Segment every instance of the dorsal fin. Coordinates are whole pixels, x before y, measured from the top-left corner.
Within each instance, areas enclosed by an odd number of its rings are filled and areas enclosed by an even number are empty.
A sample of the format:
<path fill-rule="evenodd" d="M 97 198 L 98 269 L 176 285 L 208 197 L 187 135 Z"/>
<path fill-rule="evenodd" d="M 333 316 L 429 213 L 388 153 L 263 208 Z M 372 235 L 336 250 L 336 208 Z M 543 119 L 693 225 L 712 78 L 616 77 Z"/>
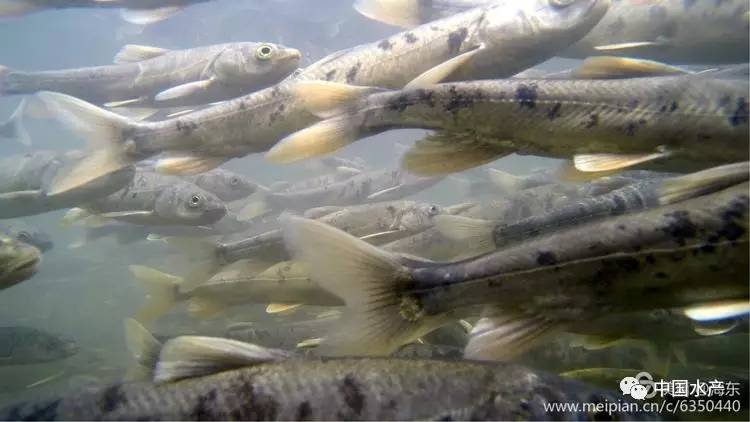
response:
<path fill-rule="evenodd" d="M 116 64 L 132 63 L 146 60 L 161 56 L 169 52 L 170 50 L 162 48 L 150 46 L 131 44 L 126 44 L 115 56 L 113 62 Z"/>

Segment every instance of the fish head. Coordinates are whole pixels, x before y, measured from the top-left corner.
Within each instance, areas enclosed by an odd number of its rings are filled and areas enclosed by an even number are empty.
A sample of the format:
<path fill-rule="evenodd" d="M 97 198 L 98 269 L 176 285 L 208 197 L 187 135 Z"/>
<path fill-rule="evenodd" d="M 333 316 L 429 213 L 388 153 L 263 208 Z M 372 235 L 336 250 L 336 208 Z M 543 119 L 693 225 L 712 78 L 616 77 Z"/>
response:
<path fill-rule="evenodd" d="M 173 224 L 198 226 L 213 224 L 225 216 L 227 211 L 224 203 L 215 195 L 191 183 L 178 183 L 171 186 L 159 195 L 156 202 L 155 212 L 162 220 Z"/>
<path fill-rule="evenodd" d="M 27 335 L 27 341 L 25 341 L 25 348 L 28 349 L 26 355 L 34 361 L 39 362 L 50 361 L 67 358 L 77 353 L 79 348 L 75 341 L 59 337 L 36 330 L 34 335 Z"/>
<path fill-rule="evenodd" d="M 420 203 L 410 208 L 403 213 L 398 222 L 398 227 L 395 228 L 415 233 L 425 230 L 433 226 L 434 224 L 433 218 L 443 212 L 442 208 L 439 205 L 426 203 Z"/>
<path fill-rule="evenodd" d="M 18 241 L 6 235 L 0 235 L 0 289 L 4 289 L 21 282 L 31 277 L 37 271 L 37 265 L 41 259 L 41 252 L 35 247 Z"/>
<path fill-rule="evenodd" d="M 240 84 L 271 84 L 281 80 L 298 68 L 302 55 L 299 50 L 272 43 L 241 43 L 236 46 L 221 53 L 214 64 L 214 70 L 218 78 L 225 82 Z"/>
<path fill-rule="evenodd" d="M 194 183 L 203 189 L 212 193 L 218 197 L 221 201 L 233 201 L 245 198 L 255 193 L 258 189 L 258 185 L 239 174 L 222 169 L 214 169 L 212 171 L 196 176 Z"/>
<path fill-rule="evenodd" d="M 24 243 L 35 247 L 42 252 L 45 252 L 53 248 L 54 244 L 49 234 L 30 228 L 16 231 L 14 234 L 17 240 Z"/>
<path fill-rule="evenodd" d="M 513 33 L 518 34 L 519 39 L 532 39 L 534 45 L 530 47 L 526 41 L 517 47 L 521 48 L 550 49 L 553 53 L 585 36 L 604 16 L 610 5 L 610 0 L 533 0 L 521 2 L 500 2 L 488 8 L 486 12 L 484 33 L 486 38 L 491 40 L 494 34 L 505 39 L 508 35 L 510 27 Z"/>

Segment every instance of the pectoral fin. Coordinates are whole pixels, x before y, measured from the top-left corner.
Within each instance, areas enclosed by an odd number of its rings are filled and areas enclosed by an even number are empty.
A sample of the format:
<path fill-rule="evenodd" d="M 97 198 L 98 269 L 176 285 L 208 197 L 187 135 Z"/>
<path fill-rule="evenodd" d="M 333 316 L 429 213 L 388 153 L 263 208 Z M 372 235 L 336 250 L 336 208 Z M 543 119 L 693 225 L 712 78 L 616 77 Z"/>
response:
<path fill-rule="evenodd" d="M 439 83 L 445 80 L 472 60 L 472 58 L 481 52 L 485 46 L 480 46 L 470 51 L 461 54 L 438 65 L 426 71 L 408 83 L 403 89 L 411 89 L 422 88 Z"/>
<path fill-rule="evenodd" d="M 301 81 L 296 83 L 290 88 L 293 95 L 302 100 L 305 108 L 310 112 L 321 118 L 329 118 L 341 112 L 344 107 L 355 102 L 361 98 L 373 93 L 384 91 L 381 88 L 350 85 L 339 83 L 324 81 Z"/>
<path fill-rule="evenodd" d="M 405 236 L 406 232 L 399 230 L 390 230 L 382 232 L 375 233 L 361 237 L 359 239 L 369 242 L 367 243 L 378 245 L 388 243 L 393 241 L 398 240 Z"/>
<path fill-rule="evenodd" d="M 116 64 L 132 63 L 146 60 L 161 56 L 169 52 L 170 50 L 162 48 L 142 45 L 128 44 L 123 47 L 115 56 L 113 62 Z"/>
<path fill-rule="evenodd" d="M 597 56 L 587 58 L 580 66 L 573 71 L 573 77 L 580 79 L 611 79 L 645 77 L 662 76 L 684 74 L 689 74 L 689 71 L 663 63 L 649 60 L 618 57 L 612 56 Z"/>
<path fill-rule="evenodd" d="M 178 13 L 185 8 L 183 6 L 168 6 L 164 7 L 147 9 L 123 9 L 121 12 L 122 19 L 130 23 L 141 25 L 149 25 L 166 19 Z"/>
<path fill-rule="evenodd" d="M 402 167 L 414 174 L 424 176 L 436 176 L 461 171 L 491 162 L 512 152 L 511 145 L 506 146 L 495 140 L 484 141 L 475 134 L 469 133 L 438 132 L 417 141 L 414 145 L 402 158 Z"/>
<path fill-rule="evenodd" d="M 131 99 L 119 101 L 108 102 L 104 104 L 105 107 L 112 108 L 125 107 L 137 105 L 141 104 L 144 100 L 140 98 L 134 98 L 136 99 Z"/>
<path fill-rule="evenodd" d="M 155 102 L 165 102 L 175 100 L 188 100 L 192 98 L 200 97 L 216 83 L 215 79 L 212 78 L 179 85 L 168 89 L 157 94 L 154 98 Z"/>
<path fill-rule="evenodd" d="M 271 314 L 276 314 L 288 312 L 296 309 L 303 305 L 300 303 L 288 304 L 282 303 L 270 303 L 266 308 L 266 313 Z"/>
<path fill-rule="evenodd" d="M 136 219 L 144 217 L 152 217 L 155 215 L 153 211 L 143 210 L 138 211 L 123 211 L 103 213 L 99 214 L 99 216 L 104 218 L 123 219 Z"/>
<path fill-rule="evenodd" d="M 646 47 L 652 47 L 664 45 L 666 43 L 663 41 L 642 41 L 638 42 L 630 42 L 609 44 L 605 45 L 595 46 L 594 49 L 600 51 L 617 51 L 630 50 L 635 52 L 639 49 Z"/>
<path fill-rule="evenodd" d="M 683 311 L 686 316 L 692 320 L 702 322 L 719 320 L 741 316 L 746 316 L 750 311 L 750 302 L 746 300 L 729 300 L 694 306 L 686 308 Z"/>
<path fill-rule="evenodd" d="M 574 156 L 573 160 L 574 168 L 579 171 L 588 173 L 591 172 L 605 172 L 621 170 L 630 167 L 647 162 L 667 157 L 671 155 L 670 151 L 662 150 L 653 153 L 635 154 L 611 154 L 607 153 L 597 154 L 581 154 Z"/>

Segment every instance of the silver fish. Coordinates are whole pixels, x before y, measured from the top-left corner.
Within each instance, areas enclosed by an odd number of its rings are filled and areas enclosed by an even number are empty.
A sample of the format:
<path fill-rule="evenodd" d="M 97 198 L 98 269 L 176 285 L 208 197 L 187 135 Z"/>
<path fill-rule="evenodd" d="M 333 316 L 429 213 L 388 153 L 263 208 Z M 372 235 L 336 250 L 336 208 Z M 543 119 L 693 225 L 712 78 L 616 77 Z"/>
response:
<path fill-rule="evenodd" d="M 13 223 L 0 225 L 0 232 L 21 242 L 35 247 L 42 252 L 45 252 L 50 250 L 55 246 L 49 234 L 32 226 L 19 221 L 14 221 Z"/>
<path fill-rule="evenodd" d="M 282 80 L 297 68 L 301 55 L 299 51 L 280 45 L 268 43 L 245 42 L 212 45 L 183 50 L 168 50 L 155 47 L 128 45 L 115 58 L 115 64 L 105 66 L 37 72 L 23 72 L 0 67 L 0 95 L 30 94 L 40 91 L 54 91 L 74 96 L 93 103 L 113 106 L 148 107 L 175 107 L 205 104 L 234 98 L 269 86 Z"/>
<path fill-rule="evenodd" d="M 522 350 L 533 340 L 564 327 L 610 313 L 696 305 L 725 300 L 748 301 L 747 214 L 750 200 L 745 183 L 717 193 L 642 212 L 584 224 L 519 243 L 486 255 L 450 263 L 439 263 L 391 254 L 318 222 L 290 216 L 284 223 L 286 240 L 313 279 L 323 287 L 345 299 L 349 308 L 345 324 L 327 339 L 331 353 L 389 353 L 448 320 L 475 315 L 490 305 L 497 314 L 491 327 L 475 335 L 476 342 L 468 346 L 466 355 L 477 356 L 490 347 L 494 357 L 506 358 Z"/>
<path fill-rule="evenodd" d="M 309 79 L 400 87 L 418 77 L 419 84 L 450 78 L 498 77 L 509 76 L 531 65 L 545 60 L 586 33 L 602 17 L 609 5 L 609 0 L 577 0 L 563 4 L 556 0 L 536 0 L 527 2 L 505 3 L 471 11 L 391 37 L 383 41 L 333 54 L 273 87 L 211 107 L 161 122 L 137 122 L 105 111 L 74 98 L 60 94 L 46 93 L 39 94 L 50 111 L 73 130 L 82 134 L 99 153 L 93 155 L 66 179 L 59 181 L 53 191 L 60 192 L 70 189 L 92 178 L 162 152 L 170 152 L 174 157 L 163 159 L 161 167 L 165 171 L 179 173 L 206 171 L 234 157 L 265 151 L 281 138 L 318 120 L 304 104 L 328 95 L 295 91 L 299 81 Z"/>
<path fill-rule="evenodd" d="M 438 131 L 418 142 L 404 157 L 403 164 L 407 169 L 421 175 L 435 175 L 469 168 L 486 163 L 513 152 L 563 158 L 574 156 L 574 169 L 584 172 L 612 171 L 673 156 L 671 165 L 679 170 L 747 160 L 750 113 L 746 94 L 750 90 L 747 79 L 716 79 L 707 74 L 666 77 L 607 80 L 540 80 L 518 79 L 442 84 L 432 87 L 370 95 L 343 114 L 318 123 L 284 139 L 268 152 L 267 156 L 287 162 L 327 152 L 362 138 L 398 128 L 424 128 Z"/>
<path fill-rule="evenodd" d="M 54 361 L 64 359 L 77 353 L 78 347 L 74 341 L 64 339 L 49 333 L 34 328 L 19 326 L 0 327 L 0 366 L 20 365 Z"/>
<path fill-rule="evenodd" d="M 45 402 L 16 404 L 0 411 L 1 419 L 93 419 L 126 420 L 140 419 L 211 420 L 411 420 L 434 419 L 486 420 L 521 419 L 580 419 L 589 416 L 581 412 L 547 412 L 544 407 L 549 403 L 617 402 L 624 399 L 619 394 L 588 388 L 583 384 L 510 364 L 439 360 L 344 358 L 323 360 L 294 358 L 285 352 L 231 340 L 202 337 L 179 337 L 166 343 L 161 351 L 155 374 L 160 383 L 138 383 L 114 385 L 99 391 L 55 398 Z M 654 419 L 655 415 L 637 412 L 626 412 L 611 415 L 623 419 Z M 203 371 L 187 371 L 183 369 L 198 361 L 202 362 Z"/>
<path fill-rule="evenodd" d="M 170 17 L 190 5 L 211 0 L 88 0 L 5 0 L 0 3 L 0 17 L 6 17 L 19 16 L 39 11 L 50 9 L 79 8 L 122 8 L 121 15 L 125 21 L 140 25 L 145 25 L 161 21 Z"/>
<path fill-rule="evenodd" d="M 732 0 L 715 3 L 698 1 L 668 0 L 645 1 L 639 0 L 614 0 L 604 17 L 586 36 L 560 53 L 560 57 L 583 58 L 603 53 L 617 55 L 634 56 L 673 63 L 694 64 L 734 63 L 747 62 L 749 58 L 748 15 L 750 8 L 745 0 Z M 494 0 L 440 0 L 427 2 L 418 0 L 401 0 L 385 2 L 381 0 L 358 0 L 354 7 L 367 17 L 402 27 L 412 27 L 494 2 Z"/>
<path fill-rule="evenodd" d="M 187 181 L 182 181 L 178 178 L 163 175 L 147 171 L 138 171 L 128 186 L 110 195 L 81 205 L 85 209 L 100 216 L 143 225 L 194 225 L 198 226 L 211 224 L 216 222 L 226 215 L 226 209 L 224 203 L 214 195 Z"/>
<path fill-rule="evenodd" d="M 0 161 L 0 218 L 12 218 L 33 215 L 76 206 L 80 203 L 108 195 L 120 189 L 132 180 L 135 171 L 133 167 L 129 166 L 95 179 L 76 188 L 57 195 L 51 194 L 48 189 L 60 175 L 65 173 L 82 158 L 79 152 L 64 153 L 48 151 L 37 151 L 17 156 L 9 156 Z"/>
<path fill-rule="evenodd" d="M 35 247 L 18 241 L 0 233 L 0 290 L 7 288 L 24 281 L 34 275 L 37 269 L 37 265 L 41 259 L 41 252 Z"/>

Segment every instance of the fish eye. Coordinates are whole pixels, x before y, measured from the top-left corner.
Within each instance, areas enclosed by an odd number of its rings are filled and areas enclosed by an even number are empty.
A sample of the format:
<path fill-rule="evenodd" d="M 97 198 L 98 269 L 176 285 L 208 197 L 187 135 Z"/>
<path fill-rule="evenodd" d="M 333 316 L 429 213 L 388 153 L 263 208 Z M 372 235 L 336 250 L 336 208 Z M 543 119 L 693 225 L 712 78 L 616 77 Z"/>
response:
<path fill-rule="evenodd" d="M 550 2 L 553 6 L 560 7 L 566 7 L 577 1 L 578 0 L 550 0 Z"/>
<path fill-rule="evenodd" d="M 269 60 L 271 57 L 273 53 L 273 47 L 267 44 L 263 44 L 265 45 L 262 45 L 256 49 L 256 58 L 259 60 Z"/>
<path fill-rule="evenodd" d="M 230 180 L 230 185 L 233 186 L 237 186 L 239 183 L 239 179 L 236 177 L 232 177 Z"/>
<path fill-rule="evenodd" d="M 25 231 L 22 231 L 17 234 L 17 236 L 18 240 L 26 242 L 30 240 L 31 238 L 30 234 L 29 233 Z"/>
<path fill-rule="evenodd" d="M 190 207 L 195 208 L 201 205 L 202 201 L 202 197 L 199 195 L 194 195 L 190 198 L 189 205 Z"/>
<path fill-rule="evenodd" d="M 437 215 L 439 210 L 439 208 L 435 205 L 431 205 L 428 209 L 428 214 L 432 216 Z"/>

